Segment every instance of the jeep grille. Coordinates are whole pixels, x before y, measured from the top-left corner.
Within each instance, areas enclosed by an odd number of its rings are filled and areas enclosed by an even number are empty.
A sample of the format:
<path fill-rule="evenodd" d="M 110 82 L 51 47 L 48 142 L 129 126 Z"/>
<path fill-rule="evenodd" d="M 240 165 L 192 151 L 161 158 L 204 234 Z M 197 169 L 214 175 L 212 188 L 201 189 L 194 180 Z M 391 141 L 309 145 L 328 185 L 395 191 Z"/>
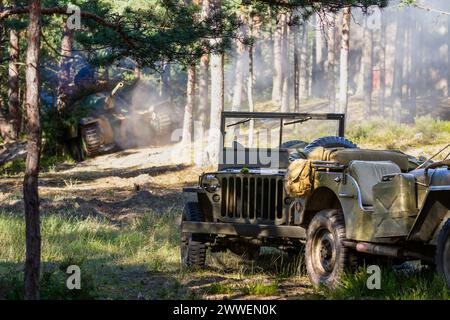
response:
<path fill-rule="evenodd" d="M 234 176 L 228 176 L 221 179 L 222 192 L 221 199 L 221 215 L 222 219 L 227 221 L 234 220 L 261 222 L 267 222 L 280 224 L 284 221 L 283 216 L 283 177 L 277 177 L 249 176 L 246 177 Z"/>

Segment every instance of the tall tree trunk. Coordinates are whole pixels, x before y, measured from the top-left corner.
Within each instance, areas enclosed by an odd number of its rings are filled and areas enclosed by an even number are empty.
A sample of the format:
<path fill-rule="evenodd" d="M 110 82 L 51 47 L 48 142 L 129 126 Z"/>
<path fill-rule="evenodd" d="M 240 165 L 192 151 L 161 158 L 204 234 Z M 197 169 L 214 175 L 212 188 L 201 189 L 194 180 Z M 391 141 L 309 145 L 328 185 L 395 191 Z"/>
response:
<path fill-rule="evenodd" d="M 300 108 L 300 73 L 300 55 L 299 40 L 300 42 L 299 36 L 300 38 L 299 31 L 299 27 L 300 26 L 296 25 L 293 27 L 293 31 L 294 59 L 294 112 L 299 112 Z"/>
<path fill-rule="evenodd" d="M 58 87 L 57 106 L 57 110 L 60 115 L 66 106 L 66 102 L 68 88 L 70 83 L 71 77 L 70 70 L 71 72 L 71 64 L 73 44 L 73 32 L 70 28 L 67 21 L 64 25 L 62 38 L 61 45 L 61 53 L 60 70 L 58 76 Z"/>
<path fill-rule="evenodd" d="M 324 89 L 325 89 L 323 85 L 324 81 L 324 35 L 323 37 L 324 29 L 324 24 L 319 14 L 315 14 L 315 18 L 314 49 L 313 63 L 312 68 L 312 81 L 311 86 L 312 96 L 317 97 L 324 97 Z"/>
<path fill-rule="evenodd" d="M 394 74 L 393 86 L 392 90 L 393 102 L 393 119 L 398 122 L 401 122 L 402 118 L 402 93 L 403 79 L 404 45 L 404 31 L 402 19 L 403 18 L 400 13 L 397 13 L 397 24 L 395 42 L 396 48 Z"/>
<path fill-rule="evenodd" d="M 208 144 L 209 148 L 208 157 L 208 163 L 216 165 L 219 159 L 220 129 L 221 112 L 224 110 L 224 57 L 222 53 L 211 54 L 211 111 L 209 135 Z M 213 0 L 210 8 L 216 12 L 220 12 L 221 8 L 221 0 Z M 215 43 L 220 43 L 223 39 L 214 39 Z"/>
<path fill-rule="evenodd" d="M 162 72 L 161 75 L 160 94 L 161 97 L 170 99 L 171 101 L 170 84 L 170 77 L 171 67 L 169 63 L 165 62 L 163 62 Z"/>
<path fill-rule="evenodd" d="M 285 20 L 286 15 L 283 13 L 277 14 L 277 21 L 275 33 L 274 38 L 274 44 L 273 67 L 273 76 L 272 99 L 272 104 L 277 108 L 281 107 L 282 94 L 283 78 L 283 60 L 282 50 L 283 42 L 283 36 Z"/>
<path fill-rule="evenodd" d="M 418 39 L 421 32 L 418 28 L 417 20 L 417 15 L 415 10 L 411 10 L 411 19 L 409 22 L 410 26 L 410 40 L 408 52 L 410 53 L 410 70 L 408 78 L 409 94 L 409 122 L 413 123 L 416 116 L 417 106 L 416 102 L 417 94 L 416 81 L 417 83 L 417 64 L 418 56 L 416 48 L 418 47 Z"/>
<path fill-rule="evenodd" d="M 300 55 L 299 88 L 299 100 L 303 98 L 308 98 L 309 86 L 308 87 L 309 79 L 308 53 L 308 45 L 309 47 L 308 38 L 308 23 L 306 20 L 301 27 L 301 36 L 300 51 Z"/>
<path fill-rule="evenodd" d="M 253 88 L 255 80 L 254 75 L 254 46 L 252 42 L 248 49 L 248 68 L 247 87 L 247 91 L 249 108 L 249 112 L 254 112 L 253 92 Z M 249 147 L 253 147 L 253 142 L 254 138 L 253 134 L 254 128 L 254 121 L 255 120 L 251 119 L 249 125 Z M 253 21 L 250 13 L 248 19 L 249 28 L 249 32 L 251 36 L 255 36 L 254 31 L 255 33 Z"/>
<path fill-rule="evenodd" d="M 241 41 L 237 40 L 237 51 L 235 72 L 235 76 L 233 86 L 232 111 L 237 111 L 241 109 L 242 98 L 244 83 L 244 67 L 246 64 L 246 53 L 245 46 Z M 245 25 L 241 26 L 240 36 L 245 38 L 246 34 Z"/>
<path fill-rule="evenodd" d="M 448 15 L 446 16 L 447 22 L 447 69 L 446 67 L 447 73 L 447 97 L 450 97 L 450 15 Z"/>
<path fill-rule="evenodd" d="M 0 94 L 0 135 L 3 140 L 3 142 L 7 144 L 7 143 L 11 142 L 11 128 L 8 117 L 4 112 L 3 107 L 4 103 L 2 95 Z M 4 20 L 0 21 L 0 41 L 3 39 L 4 31 Z M 0 58 L 3 57 L 3 45 L 0 45 Z M 3 2 L 4 1 L 0 0 L 0 10 L 3 10 Z M 0 68 L 0 78 L 3 78 L 3 74 L 1 74 L 4 68 Z M 0 92 L 2 91 L 2 84 L 0 81 Z"/>
<path fill-rule="evenodd" d="M 334 112 L 336 111 L 336 96 L 335 73 L 335 27 L 336 19 L 333 13 L 330 17 L 331 23 L 328 28 L 327 59 L 326 65 L 327 75 L 327 89 L 329 102 L 331 111 Z"/>
<path fill-rule="evenodd" d="M 348 97 L 348 92 L 349 70 L 349 46 L 350 24 L 351 11 L 350 7 L 345 7 L 343 10 L 343 15 L 341 37 L 340 65 L 339 98 L 339 109 L 341 113 L 345 113 L 347 117 Z"/>
<path fill-rule="evenodd" d="M 28 46 L 26 56 L 26 107 L 28 139 L 26 165 L 23 188 L 25 211 L 26 233 L 26 251 L 25 274 L 25 297 L 28 299 L 39 299 L 39 282 L 41 251 L 40 218 L 39 205 L 38 181 L 41 147 L 41 126 L 39 112 L 39 93 L 40 89 L 39 68 L 40 46 L 41 18 L 41 4 L 40 0 L 29 0 L 29 22 L 27 38 Z"/>
<path fill-rule="evenodd" d="M 209 54 L 205 54 L 200 58 L 199 71 L 199 76 L 198 74 L 199 82 L 199 94 L 197 117 L 199 123 L 202 127 L 200 130 L 202 135 L 206 133 L 207 129 L 207 121 L 209 102 L 208 92 L 209 92 Z M 202 0 L 202 9 L 201 18 L 204 19 L 208 18 L 210 14 L 210 0 Z"/>
<path fill-rule="evenodd" d="M 368 17 L 366 17 L 364 24 L 364 40 L 362 60 L 363 70 L 363 89 L 364 103 L 363 112 L 365 117 L 370 116 L 372 108 L 372 92 L 373 90 L 372 86 L 373 82 L 372 76 L 373 70 L 373 60 L 372 62 L 373 54 L 373 32 L 369 29 L 367 25 Z"/>
<path fill-rule="evenodd" d="M 379 45 L 380 51 L 379 57 L 380 65 L 380 85 L 378 101 L 379 109 L 379 115 L 384 118 L 385 112 L 385 106 L 386 84 L 386 51 L 387 33 L 386 35 L 387 29 L 387 21 L 384 11 L 381 15 L 380 39 L 380 47 Z"/>
<path fill-rule="evenodd" d="M 11 28 L 10 35 L 9 60 L 8 77 L 8 83 L 9 87 L 8 92 L 8 102 L 9 116 L 11 120 L 12 128 L 12 138 L 16 140 L 19 136 L 21 128 L 21 117 L 19 97 L 19 70 L 18 66 L 19 62 L 19 31 Z M 11 5 L 15 6 L 15 1 L 12 1 Z"/>
<path fill-rule="evenodd" d="M 283 14 L 284 16 L 282 43 L 282 81 L 281 104 L 281 112 L 289 112 L 290 107 L 289 82 L 289 72 L 290 68 L 288 68 L 289 64 L 289 29 L 290 29 L 287 23 L 287 14 Z"/>
<path fill-rule="evenodd" d="M 193 134 L 193 112 L 195 108 L 195 96 L 196 70 L 196 66 L 193 62 L 188 68 L 187 93 L 187 98 L 184 115 L 183 131 L 182 136 L 182 143 L 186 151 L 186 160 L 189 164 L 191 161 L 191 150 Z"/>

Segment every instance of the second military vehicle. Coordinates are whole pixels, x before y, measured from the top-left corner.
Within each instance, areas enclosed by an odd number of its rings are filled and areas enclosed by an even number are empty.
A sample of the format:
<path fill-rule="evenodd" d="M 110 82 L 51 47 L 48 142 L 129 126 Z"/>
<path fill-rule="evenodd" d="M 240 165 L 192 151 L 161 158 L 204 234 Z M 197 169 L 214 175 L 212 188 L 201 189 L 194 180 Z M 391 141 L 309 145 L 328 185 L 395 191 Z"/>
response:
<path fill-rule="evenodd" d="M 87 158 L 121 149 L 149 145 L 153 142 L 160 141 L 170 137 L 171 133 L 178 125 L 178 120 L 173 115 L 168 100 L 135 108 L 125 96 L 120 95 L 119 91 L 125 88 L 124 82 L 119 82 L 111 92 L 103 92 L 90 95 L 78 103 L 88 109 L 88 116 L 81 119 L 77 126 L 72 126 L 69 130 L 68 144 L 72 155 L 76 160 L 81 161 Z"/>

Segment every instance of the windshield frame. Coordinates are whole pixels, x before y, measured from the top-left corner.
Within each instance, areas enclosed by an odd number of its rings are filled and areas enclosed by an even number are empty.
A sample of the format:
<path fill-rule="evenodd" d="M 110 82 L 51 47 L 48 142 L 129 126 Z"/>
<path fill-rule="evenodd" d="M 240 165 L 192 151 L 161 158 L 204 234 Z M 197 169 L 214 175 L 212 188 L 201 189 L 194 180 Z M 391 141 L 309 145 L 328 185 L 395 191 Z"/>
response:
<path fill-rule="evenodd" d="M 345 114 L 337 113 L 291 113 L 269 112 L 255 112 L 223 111 L 221 118 L 221 126 L 220 130 L 223 138 L 221 142 L 219 148 L 223 150 L 223 149 L 227 149 L 224 144 L 226 132 L 228 128 L 226 126 L 226 120 L 229 119 L 279 119 L 280 132 L 279 139 L 279 145 L 281 145 L 283 137 L 283 128 L 285 125 L 284 121 L 288 120 L 292 121 L 304 119 L 313 120 L 333 120 L 338 121 L 338 137 L 344 137 L 345 131 Z"/>

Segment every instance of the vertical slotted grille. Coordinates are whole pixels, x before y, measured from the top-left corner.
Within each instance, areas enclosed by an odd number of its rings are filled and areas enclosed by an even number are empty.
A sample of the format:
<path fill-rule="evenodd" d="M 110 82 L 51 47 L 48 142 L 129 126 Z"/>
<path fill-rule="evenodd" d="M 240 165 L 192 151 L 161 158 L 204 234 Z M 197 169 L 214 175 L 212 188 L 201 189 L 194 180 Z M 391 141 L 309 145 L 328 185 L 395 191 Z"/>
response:
<path fill-rule="evenodd" d="M 258 220 L 271 221 L 283 219 L 283 182 L 282 177 L 268 177 L 260 176 L 246 177 L 234 176 L 232 177 L 223 177 L 221 180 L 221 197 L 222 201 L 221 212 L 221 216 L 228 219 Z"/>

